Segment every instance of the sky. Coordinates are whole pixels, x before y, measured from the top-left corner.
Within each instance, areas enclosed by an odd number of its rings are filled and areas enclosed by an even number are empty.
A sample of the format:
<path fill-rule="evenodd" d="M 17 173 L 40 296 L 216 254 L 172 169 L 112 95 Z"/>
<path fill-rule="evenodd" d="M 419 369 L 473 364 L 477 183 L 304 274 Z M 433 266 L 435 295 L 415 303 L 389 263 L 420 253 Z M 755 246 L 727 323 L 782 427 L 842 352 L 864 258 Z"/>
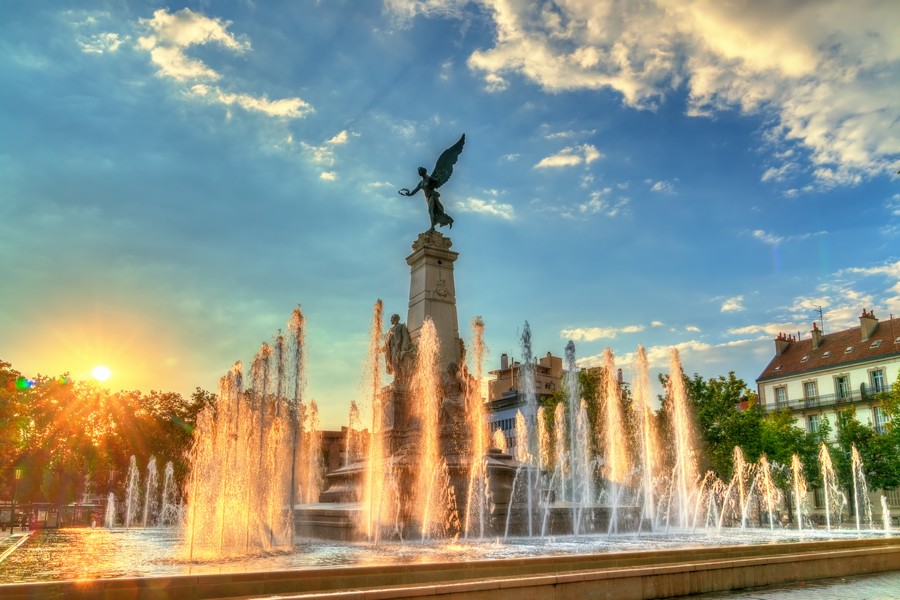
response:
<path fill-rule="evenodd" d="M 821 307 L 826 332 L 857 325 L 863 307 L 883 318 L 900 313 L 900 16 L 895 1 L 828 1 L 598 0 L 254 1 L 0 2 L 0 316 L 0 357 L 28 376 L 63 374 L 85 380 L 98 363 L 110 367 L 110 390 L 213 391 L 235 360 L 249 361 L 263 342 L 270 342 L 299 303 L 306 319 L 307 399 L 317 400 L 323 427 L 346 425 L 350 400 L 359 400 L 374 302 L 383 298 L 386 314 L 407 312 L 411 243 L 430 226 L 423 197 L 403 198 L 396 190 L 417 184 L 416 167 L 431 169 L 439 153 L 466 133 L 466 146 L 440 198 L 455 222 L 451 232 L 461 337 L 476 314 L 485 320 L 486 371 L 498 367 L 501 353 L 521 359 L 520 337 L 526 320 L 532 329 L 534 354 L 561 354 L 572 339 L 581 366 L 600 364 L 604 348 L 611 348 L 627 380 L 638 344 L 645 346 L 654 373 L 668 372 L 669 347 L 678 348 L 685 372 L 713 378 L 733 371 L 751 387 L 774 353 L 774 337 L 782 332 L 807 337 Z"/>

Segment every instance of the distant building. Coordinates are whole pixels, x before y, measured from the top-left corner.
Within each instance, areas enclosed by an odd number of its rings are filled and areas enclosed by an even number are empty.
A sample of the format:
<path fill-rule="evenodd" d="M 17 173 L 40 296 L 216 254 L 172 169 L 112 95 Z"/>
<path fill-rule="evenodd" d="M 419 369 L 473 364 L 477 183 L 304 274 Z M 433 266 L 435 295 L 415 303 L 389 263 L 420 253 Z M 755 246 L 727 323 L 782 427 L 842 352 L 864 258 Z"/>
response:
<path fill-rule="evenodd" d="M 830 442 L 836 441 L 837 413 L 849 407 L 855 408 L 857 419 L 880 432 L 884 431 L 886 416 L 877 397 L 878 392 L 888 391 L 900 372 L 900 317 L 880 322 L 871 311 L 863 310 L 859 318 L 860 326 L 826 334 L 814 322 L 810 338 L 802 340 L 791 335 L 779 334 L 775 340 L 775 355 L 756 380 L 760 404 L 764 411 L 790 410 L 798 426 L 809 432 L 816 433 L 826 416 L 833 427 Z M 892 507 L 900 506 L 900 490 L 887 490 L 883 492 Z M 818 510 L 824 508 L 821 490 L 814 490 L 814 505 Z M 875 497 L 872 504 L 874 513 L 880 513 L 880 503 Z M 873 491 L 873 497 L 881 494 Z"/>
<path fill-rule="evenodd" d="M 878 431 L 882 430 L 885 423 L 885 416 L 876 397 L 877 393 L 888 390 L 900 371 L 900 317 L 880 323 L 871 311 L 863 311 L 859 318 L 861 326 L 826 334 L 814 322 L 810 338 L 800 340 L 791 335 L 781 334 L 775 339 L 775 355 L 756 381 L 761 407 L 766 411 L 790 409 L 800 427 L 810 432 L 816 432 L 822 419 L 827 416 L 833 425 L 836 421 L 836 413 L 844 407 L 854 406 L 859 422 L 869 424 Z"/>
<path fill-rule="evenodd" d="M 488 372 L 495 377 L 489 381 L 488 410 L 488 417 L 491 433 L 498 429 L 502 430 L 506 438 L 508 448 L 512 451 L 516 446 L 515 431 L 516 414 L 525 406 L 525 392 L 521 378 L 521 363 L 510 359 L 504 352 L 500 359 L 500 369 Z M 538 404 L 543 399 L 553 395 L 557 391 L 562 389 L 561 383 L 563 374 L 562 359 L 548 352 L 545 357 L 534 359 L 534 373 L 535 393 Z"/>

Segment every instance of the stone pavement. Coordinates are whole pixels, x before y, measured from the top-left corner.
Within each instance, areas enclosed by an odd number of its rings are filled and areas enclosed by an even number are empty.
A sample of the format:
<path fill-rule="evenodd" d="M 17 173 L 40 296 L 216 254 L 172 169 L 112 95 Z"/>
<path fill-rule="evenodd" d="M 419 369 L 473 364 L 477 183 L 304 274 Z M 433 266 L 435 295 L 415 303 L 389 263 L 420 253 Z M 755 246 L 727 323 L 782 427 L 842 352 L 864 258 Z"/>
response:
<path fill-rule="evenodd" d="M 739 590 L 689 596 L 690 600 L 710 600 L 714 599 L 743 600 L 891 600 L 900 599 L 900 571 L 829 579 L 806 582 L 800 582 L 788 585 L 763 587 L 750 590 Z"/>

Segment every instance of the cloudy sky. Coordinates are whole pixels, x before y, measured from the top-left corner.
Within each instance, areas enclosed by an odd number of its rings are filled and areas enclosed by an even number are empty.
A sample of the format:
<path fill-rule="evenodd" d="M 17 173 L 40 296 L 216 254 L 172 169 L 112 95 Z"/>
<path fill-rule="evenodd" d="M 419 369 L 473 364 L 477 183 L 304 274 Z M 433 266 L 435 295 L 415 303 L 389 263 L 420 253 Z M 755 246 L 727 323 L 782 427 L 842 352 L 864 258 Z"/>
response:
<path fill-rule="evenodd" d="M 807 332 L 821 305 L 827 331 L 854 325 L 862 307 L 883 318 L 900 313 L 900 17 L 896 1 L 634 1 L 403 0 L 310 2 L 101 0 L 91 2 L 2 2 L 0 8 L 0 353 L 23 373 L 86 377 L 97 363 L 111 367 L 110 389 L 213 390 L 234 360 L 247 360 L 284 325 L 298 302 L 307 318 L 308 396 L 318 399 L 326 427 L 345 423 L 349 400 L 358 396 L 373 302 L 382 297 L 386 313 L 406 313 L 410 243 L 429 226 L 424 200 L 397 195 L 465 131 L 468 143 L 441 198 L 452 217 L 459 316 L 464 338 L 473 315 L 486 321 L 487 368 L 496 368 L 501 352 L 521 357 L 518 339 L 526 319 L 532 326 L 536 354 L 562 354 L 566 340 L 574 339 L 582 365 L 596 363 L 609 345 L 627 374 L 638 343 L 647 347 L 653 368 L 666 369 L 667 348 L 678 346 L 686 372 L 711 377 L 733 371 L 751 385 L 773 354 L 775 334 Z"/>

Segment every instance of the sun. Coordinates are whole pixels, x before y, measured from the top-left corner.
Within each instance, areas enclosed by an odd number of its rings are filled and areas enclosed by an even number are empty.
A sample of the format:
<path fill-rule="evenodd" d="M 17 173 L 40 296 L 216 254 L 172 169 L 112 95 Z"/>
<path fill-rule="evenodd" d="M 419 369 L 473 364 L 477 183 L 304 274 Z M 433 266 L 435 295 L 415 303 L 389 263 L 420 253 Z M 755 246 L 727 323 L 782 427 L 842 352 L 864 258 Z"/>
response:
<path fill-rule="evenodd" d="M 98 365 L 93 368 L 92 372 L 92 376 L 97 380 L 102 382 L 108 380 L 111 375 L 111 370 L 107 367 L 103 365 Z"/>

